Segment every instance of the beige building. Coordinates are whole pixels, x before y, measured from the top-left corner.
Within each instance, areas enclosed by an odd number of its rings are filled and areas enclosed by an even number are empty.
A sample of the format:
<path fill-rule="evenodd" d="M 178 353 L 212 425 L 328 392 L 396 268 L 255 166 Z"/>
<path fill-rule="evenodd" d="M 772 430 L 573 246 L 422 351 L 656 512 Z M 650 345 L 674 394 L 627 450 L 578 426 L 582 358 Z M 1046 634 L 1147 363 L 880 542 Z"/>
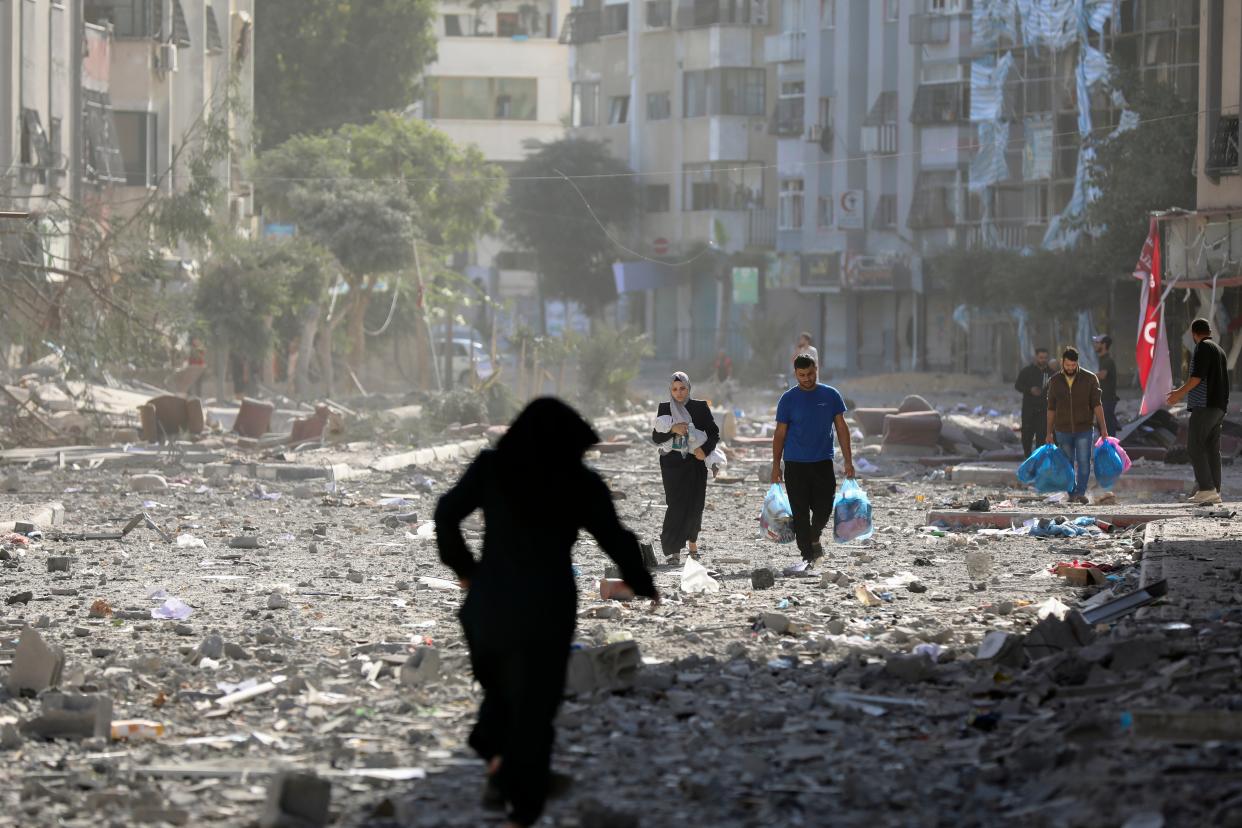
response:
<path fill-rule="evenodd" d="M 704 358 L 722 344 L 716 337 L 732 310 L 720 276 L 728 255 L 770 249 L 776 235 L 777 179 L 775 172 L 776 142 L 768 127 L 778 95 L 775 76 L 765 64 L 765 38 L 773 33 L 767 0 L 585 0 L 573 10 L 562 39 L 571 44 L 572 134 L 606 141 L 615 155 L 639 174 L 644 208 L 631 247 L 646 256 L 677 261 L 696 256 L 710 242 L 716 249 L 688 266 L 651 270 L 649 261 L 623 262 L 618 282 L 632 318 L 653 334 L 661 358 Z"/>
<path fill-rule="evenodd" d="M 439 3 L 437 26 L 437 61 L 425 71 L 424 98 L 414 109 L 460 145 L 476 145 L 486 158 L 507 171 L 525 158 L 529 141 L 551 142 L 563 138 L 570 110 L 569 48 L 557 41 L 568 9 L 565 0 L 500 0 L 484 5 L 461 2 Z M 510 250 L 501 236 L 481 237 L 472 250 L 464 252 L 458 264 L 465 273 L 491 295 L 508 304 L 511 310 L 501 327 L 520 321 L 532 324 L 538 319 L 537 282 L 527 254 Z"/>

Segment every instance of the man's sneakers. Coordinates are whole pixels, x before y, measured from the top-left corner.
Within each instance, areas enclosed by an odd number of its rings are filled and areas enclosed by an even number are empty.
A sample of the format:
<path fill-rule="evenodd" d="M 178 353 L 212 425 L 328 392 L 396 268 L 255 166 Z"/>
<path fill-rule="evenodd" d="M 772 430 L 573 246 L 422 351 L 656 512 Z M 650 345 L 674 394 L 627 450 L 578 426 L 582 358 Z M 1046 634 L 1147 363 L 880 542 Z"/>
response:
<path fill-rule="evenodd" d="M 1219 492 L 1215 490 L 1199 490 L 1191 497 L 1189 502 L 1195 505 L 1212 505 L 1219 504 L 1223 501 Z"/>

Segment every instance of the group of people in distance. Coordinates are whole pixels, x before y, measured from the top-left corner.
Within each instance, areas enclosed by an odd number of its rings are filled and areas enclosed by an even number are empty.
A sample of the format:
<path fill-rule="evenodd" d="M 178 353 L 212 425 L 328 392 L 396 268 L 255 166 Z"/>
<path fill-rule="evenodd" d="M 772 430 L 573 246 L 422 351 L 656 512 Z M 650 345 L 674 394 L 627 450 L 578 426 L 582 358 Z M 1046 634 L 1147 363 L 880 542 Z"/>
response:
<path fill-rule="evenodd" d="M 472 671 L 485 693 L 468 743 L 485 763 L 484 806 L 508 811 L 508 826 L 530 826 L 538 820 L 548 797 L 563 789 L 569 780 L 551 772 L 555 716 L 561 702 L 576 619 L 576 590 L 570 556 L 580 528 L 592 533 L 635 594 L 659 602 L 658 590 L 644 565 L 637 537 L 620 523 L 606 483 L 582 462 L 585 451 L 600 440 L 591 427 L 569 405 L 549 397 L 531 402 L 517 417 L 494 449 L 482 451 L 436 507 L 435 524 L 441 560 L 454 571 L 466 593 L 459 615 L 469 647 Z M 819 538 L 830 518 L 836 486 L 833 433 L 840 439 L 846 477 L 854 476 L 844 400 L 834 388 L 818 383 L 817 354 L 804 333 L 793 361 L 797 384 L 782 395 L 777 407 L 772 479 L 787 486 L 802 568 L 824 555 Z M 669 400 L 658 405 L 651 442 L 657 447 L 667 506 L 660 542 L 667 561 L 679 562 L 682 547 L 697 558 L 710 460 L 721 436 L 707 401 L 691 398 L 691 378 L 679 371 L 670 377 Z M 478 508 L 483 511 L 485 526 L 482 556 L 476 560 L 465 542 L 460 523 Z"/>
<path fill-rule="evenodd" d="M 1118 401 L 1116 364 L 1111 354 L 1112 339 L 1107 335 L 1093 337 L 1099 366 L 1098 374 L 1079 366 L 1079 352 L 1070 346 L 1063 351 L 1059 364 L 1051 362 L 1047 348 L 1036 348 L 1032 362 L 1020 371 L 1014 387 L 1022 396 L 1021 419 L 1021 439 L 1025 457 L 1030 455 L 1037 441 L 1058 446 L 1075 467 L 1075 483 L 1068 493 L 1070 502 L 1084 504 L 1091 471 L 1093 437 L 1116 436 L 1121 428 L 1115 411 Z M 1228 357 L 1212 337 L 1210 323 L 1202 318 L 1192 321 L 1191 332 L 1195 347 L 1191 355 L 1187 382 L 1167 395 L 1166 405 L 1173 406 L 1185 400 L 1190 417 L 1187 447 L 1194 470 L 1196 489 L 1189 499 L 1199 505 L 1221 503 L 1220 434 L 1229 398 Z"/>

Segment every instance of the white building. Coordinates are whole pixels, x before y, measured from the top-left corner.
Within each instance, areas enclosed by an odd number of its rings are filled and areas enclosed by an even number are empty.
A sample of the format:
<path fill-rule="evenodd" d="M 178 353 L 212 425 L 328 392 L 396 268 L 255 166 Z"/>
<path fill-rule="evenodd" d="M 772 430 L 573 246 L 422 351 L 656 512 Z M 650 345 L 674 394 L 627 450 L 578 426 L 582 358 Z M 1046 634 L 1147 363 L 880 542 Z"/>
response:
<path fill-rule="evenodd" d="M 557 41 L 568 8 L 554 0 L 500 0 L 477 9 L 467 2 L 441 2 L 437 28 L 437 61 L 426 69 L 424 84 L 425 96 L 417 111 L 458 144 L 477 146 L 488 160 L 508 171 L 525 158 L 528 141 L 552 142 L 563 137 L 570 110 L 569 49 Z M 537 285 L 529 254 L 510 250 L 502 237 L 485 237 L 464 257 L 463 270 L 493 296 L 512 304 L 514 317 L 532 325 L 538 317 Z"/>

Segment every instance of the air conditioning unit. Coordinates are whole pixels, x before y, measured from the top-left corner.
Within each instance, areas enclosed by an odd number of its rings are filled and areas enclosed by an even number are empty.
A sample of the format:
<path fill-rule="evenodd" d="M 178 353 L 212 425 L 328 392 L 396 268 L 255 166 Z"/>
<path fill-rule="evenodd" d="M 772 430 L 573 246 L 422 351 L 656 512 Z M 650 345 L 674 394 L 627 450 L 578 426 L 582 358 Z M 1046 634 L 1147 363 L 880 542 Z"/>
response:
<path fill-rule="evenodd" d="M 164 43 L 159 45 L 156 60 L 156 67 L 159 71 L 168 73 L 177 71 L 179 66 L 178 55 L 178 46 L 174 43 Z"/>

